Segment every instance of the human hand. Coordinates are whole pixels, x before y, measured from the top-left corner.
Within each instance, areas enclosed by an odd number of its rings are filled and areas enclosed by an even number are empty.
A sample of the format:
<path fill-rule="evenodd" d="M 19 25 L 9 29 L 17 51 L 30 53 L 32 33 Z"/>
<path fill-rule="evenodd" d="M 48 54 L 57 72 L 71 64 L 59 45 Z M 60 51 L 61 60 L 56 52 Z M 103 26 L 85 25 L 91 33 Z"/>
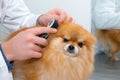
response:
<path fill-rule="evenodd" d="M 65 20 L 69 22 L 74 22 L 73 18 L 67 13 L 61 9 L 57 8 L 58 9 L 54 9 L 47 12 L 47 13 L 40 16 L 38 22 L 39 20 L 40 25 L 47 26 L 48 22 L 52 19 L 56 19 L 60 25 L 63 21 L 64 23 L 64 19 Z"/>
<path fill-rule="evenodd" d="M 48 43 L 49 42 L 45 39 L 38 36 L 36 36 L 44 33 L 56 33 L 57 30 L 55 29 L 44 27 L 35 27 L 37 28 L 32 28 L 22 31 L 15 36 L 9 40 L 2 44 L 2 48 L 4 53 L 9 61 L 20 60 L 24 60 L 32 58 L 40 58 L 42 54 L 41 51 L 41 47 L 39 47 L 42 46 L 46 46 Z M 37 46 L 39 45 L 35 45 L 37 44 L 41 45 L 39 46 Z"/>

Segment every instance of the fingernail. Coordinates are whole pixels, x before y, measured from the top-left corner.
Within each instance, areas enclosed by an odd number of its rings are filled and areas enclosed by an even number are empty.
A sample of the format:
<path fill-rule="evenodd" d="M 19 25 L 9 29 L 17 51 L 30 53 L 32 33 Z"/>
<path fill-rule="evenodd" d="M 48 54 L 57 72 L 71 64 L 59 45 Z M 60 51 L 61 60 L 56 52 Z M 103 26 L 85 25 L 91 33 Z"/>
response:
<path fill-rule="evenodd" d="M 53 29 L 53 32 L 57 32 L 57 29 Z"/>
<path fill-rule="evenodd" d="M 40 54 L 36 57 L 41 58 L 42 57 L 42 53 L 38 53 Z"/>

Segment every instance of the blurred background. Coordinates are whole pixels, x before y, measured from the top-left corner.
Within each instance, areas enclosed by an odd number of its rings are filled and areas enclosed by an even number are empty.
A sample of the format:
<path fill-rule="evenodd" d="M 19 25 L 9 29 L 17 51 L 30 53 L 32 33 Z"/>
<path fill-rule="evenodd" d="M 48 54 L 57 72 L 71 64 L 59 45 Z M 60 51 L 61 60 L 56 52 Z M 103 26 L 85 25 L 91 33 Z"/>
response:
<path fill-rule="evenodd" d="M 43 14 L 49 10 L 53 9 L 54 8 L 61 8 L 68 12 L 72 17 L 73 15 L 73 19 L 74 18 L 76 23 L 79 24 L 89 31 L 91 30 L 91 25 L 90 27 L 91 22 L 90 15 L 90 0 L 24 0 L 28 7 L 33 13 L 38 14 Z"/>

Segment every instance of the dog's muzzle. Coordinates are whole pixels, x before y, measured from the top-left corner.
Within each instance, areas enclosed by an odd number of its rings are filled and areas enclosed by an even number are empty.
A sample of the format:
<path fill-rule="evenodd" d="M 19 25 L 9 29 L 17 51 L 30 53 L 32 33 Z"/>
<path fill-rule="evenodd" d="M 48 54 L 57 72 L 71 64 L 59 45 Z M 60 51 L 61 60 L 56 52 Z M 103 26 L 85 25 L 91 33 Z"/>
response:
<path fill-rule="evenodd" d="M 64 50 L 68 53 L 66 54 L 74 56 L 78 55 L 78 48 L 75 46 L 70 44 L 66 44 L 68 45 L 65 45 Z"/>

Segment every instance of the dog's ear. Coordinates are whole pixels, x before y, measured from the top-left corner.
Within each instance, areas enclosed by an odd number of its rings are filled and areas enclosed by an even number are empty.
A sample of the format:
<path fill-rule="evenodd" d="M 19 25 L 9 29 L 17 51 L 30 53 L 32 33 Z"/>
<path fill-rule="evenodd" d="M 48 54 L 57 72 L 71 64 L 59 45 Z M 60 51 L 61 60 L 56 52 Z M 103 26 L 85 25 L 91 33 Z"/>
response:
<path fill-rule="evenodd" d="M 96 43 L 96 39 L 91 33 L 88 37 L 89 38 L 89 42 L 92 46 L 93 45 Z"/>
<path fill-rule="evenodd" d="M 91 33 L 87 35 L 87 39 L 86 39 L 85 43 L 87 47 L 88 53 L 88 57 L 90 62 L 94 63 L 94 57 L 93 59 L 94 53 L 94 48 L 95 50 L 94 46 L 95 48 L 96 39 Z"/>
<path fill-rule="evenodd" d="M 88 49 L 88 50 L 92 50 L 94 47 L 96 42 L 96 38 L 91 34 L 89 34 L 86 39 L 85 43 Z"/>

